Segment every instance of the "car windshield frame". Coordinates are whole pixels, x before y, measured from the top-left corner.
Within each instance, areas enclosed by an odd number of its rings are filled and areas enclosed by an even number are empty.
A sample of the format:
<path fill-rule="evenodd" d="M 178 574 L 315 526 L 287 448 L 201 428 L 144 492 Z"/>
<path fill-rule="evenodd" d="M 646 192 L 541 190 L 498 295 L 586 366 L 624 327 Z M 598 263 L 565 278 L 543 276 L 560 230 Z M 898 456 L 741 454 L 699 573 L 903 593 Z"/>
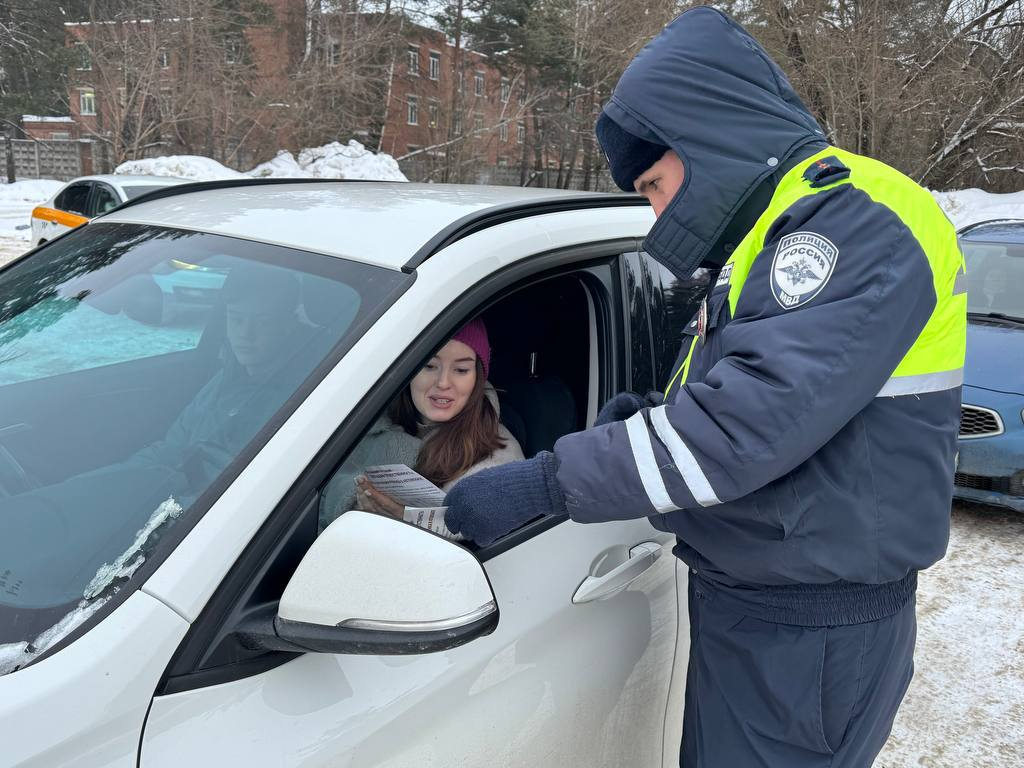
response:
<path fill-rule="evenodd" d="M 377 285 L 366 298 L 372 299 L 334 339 L 333 344 L 298 384 L 258 430 L 196 498 L 176 515 L 173 525 L 165 526 L 154 548 L 116 589 L 103 594 L 104 600 L 84 614 L 80 622 L 71 621 L 60 636 L 24 663 L 9 670 L 0 668 L 0 675 L 29 666 L 67 646 L 100 622 L 139 588 L 160 566 L 265 446 L 269 440 L 366 332 L 415 281 L 417 275 L 366 263 L 274 244 L 254 242 L 219 234 L 181 230 L 170 227 L 97 221 L 73 231 L 33 251 L 21 259 L 0 268 L 0 284 L 37 270 L 59 269 L 60 253 L 84 248 L 89 241 L 115 230 L 126 232 L 152 231 L 180 233 L 243 246 L 257 255 L 251 260 L 266 263 L 268 253 L 276 256 L 269 264 L 295 270 L 294 263 L 317 266 L 308 274 L 325 276 L 370 275 Z M 0 620 L 6 614 L 16 617 L 18 613 L 37 610 L 23 605 L 0 605 Z M 70 613 L 54 623 L 48 632 L 57 629 L 70 618 Z M 29 647 L 36 636 L 33 631 L 24 641 Z M 79 608 L 90 599 L 87 593 Z M 38 610 L 54 612 L 52 607 Z"/>

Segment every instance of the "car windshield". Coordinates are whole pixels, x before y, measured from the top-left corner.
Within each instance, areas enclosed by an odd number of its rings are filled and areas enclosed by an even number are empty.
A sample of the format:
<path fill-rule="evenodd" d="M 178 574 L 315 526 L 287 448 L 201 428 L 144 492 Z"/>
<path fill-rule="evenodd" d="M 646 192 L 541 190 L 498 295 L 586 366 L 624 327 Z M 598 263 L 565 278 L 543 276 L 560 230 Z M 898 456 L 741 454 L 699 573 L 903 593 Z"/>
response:
<path fill-rule="evenodd" d="M 977 315 L 999 315 L 1024 320 L 1024 243 L 986 242 L 965 241 L 960 242 L 966 261 L 968 277 L 968 312 Z"/>
<path fill-rule="evenodd" d="M 122 187 L 124 193 L 127 200 L 131 200 L 142 195 L 157 189 L 162 189 L 164 185 L 133 185 Z"/>
<path fill-rule="evenodd" d="M 90 616 L 140 574 L 168 542 L 167 532 L 205 512 L 300 399 L 294 393 L 315 383 L 408 283 L 402 273 L 332 257 L 215 235 L 130 224 L 97 224 L 73 232 L 0 273 L 0 674 L 20 666 Z"/>

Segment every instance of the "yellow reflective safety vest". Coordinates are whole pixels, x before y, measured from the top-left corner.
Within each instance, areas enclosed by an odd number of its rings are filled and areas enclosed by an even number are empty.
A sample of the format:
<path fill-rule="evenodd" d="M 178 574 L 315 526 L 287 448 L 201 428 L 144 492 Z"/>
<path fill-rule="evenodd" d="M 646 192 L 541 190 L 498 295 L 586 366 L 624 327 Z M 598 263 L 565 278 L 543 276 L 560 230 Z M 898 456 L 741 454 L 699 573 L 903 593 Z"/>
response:
<path fill-rule="evenodd" d="M 893 585 L 893 597 L 874 595 L 868 613 L 835 621 L 869 620 L 904 599 L 919 571 L 943 556 L 947 542 L 966 338 L 966 274 L 954 229 L 928 191 L 884 164 L 830 146 L 795 164 L 780 180 L 766 209 L 728 258 L 697 317 L 684 329 L 682 350 L 662 406 L 644 410 L 627 421 L 561 439 L 558 444 L 559 478 L 574 519 L 589 521 L 626 517 L 645 506 L 656 527 L 678 534 L 677 555 L 721 583 L 778 587 L 821 584 Z"/>

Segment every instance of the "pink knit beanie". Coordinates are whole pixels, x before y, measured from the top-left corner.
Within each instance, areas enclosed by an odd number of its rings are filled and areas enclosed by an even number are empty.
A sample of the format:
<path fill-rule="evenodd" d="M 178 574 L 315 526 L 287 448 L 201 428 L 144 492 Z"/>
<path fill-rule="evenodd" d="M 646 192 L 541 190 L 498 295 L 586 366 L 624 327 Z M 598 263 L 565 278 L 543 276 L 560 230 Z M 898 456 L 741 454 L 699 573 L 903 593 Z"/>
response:
<path fill-rule="evenodd" d="M 488 377 L 491 351 L 486 327 L 481 317 L 476 317 L 455 333 L 452 339 L 464 343 L 474 351 L 482 364 L 484 379 Z"/>

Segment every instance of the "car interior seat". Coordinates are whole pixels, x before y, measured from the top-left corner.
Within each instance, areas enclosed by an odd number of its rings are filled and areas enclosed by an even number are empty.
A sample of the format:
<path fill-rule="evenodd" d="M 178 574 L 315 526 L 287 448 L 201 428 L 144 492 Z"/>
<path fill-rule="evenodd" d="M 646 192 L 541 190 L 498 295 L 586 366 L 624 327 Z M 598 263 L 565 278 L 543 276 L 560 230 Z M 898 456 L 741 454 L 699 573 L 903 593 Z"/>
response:
<path fill-rule="evenodd" d="M 492 348 L 491 379 L 499 394 L 502 422 L 518 440 L 527 459 L 544 450 L 551 450 L 559 437 L 582 428 L 579 404 L 585 402 L 587 371 L 584 361 L 588 359 L 589 345 L 586 328 L 587 309 L 585 295 L 578 281 L 561 277 L 522 290 L 504 299 L 485 313 Z M 575 394 L 569 382 L 583 383 L 583 388 Z"/>

